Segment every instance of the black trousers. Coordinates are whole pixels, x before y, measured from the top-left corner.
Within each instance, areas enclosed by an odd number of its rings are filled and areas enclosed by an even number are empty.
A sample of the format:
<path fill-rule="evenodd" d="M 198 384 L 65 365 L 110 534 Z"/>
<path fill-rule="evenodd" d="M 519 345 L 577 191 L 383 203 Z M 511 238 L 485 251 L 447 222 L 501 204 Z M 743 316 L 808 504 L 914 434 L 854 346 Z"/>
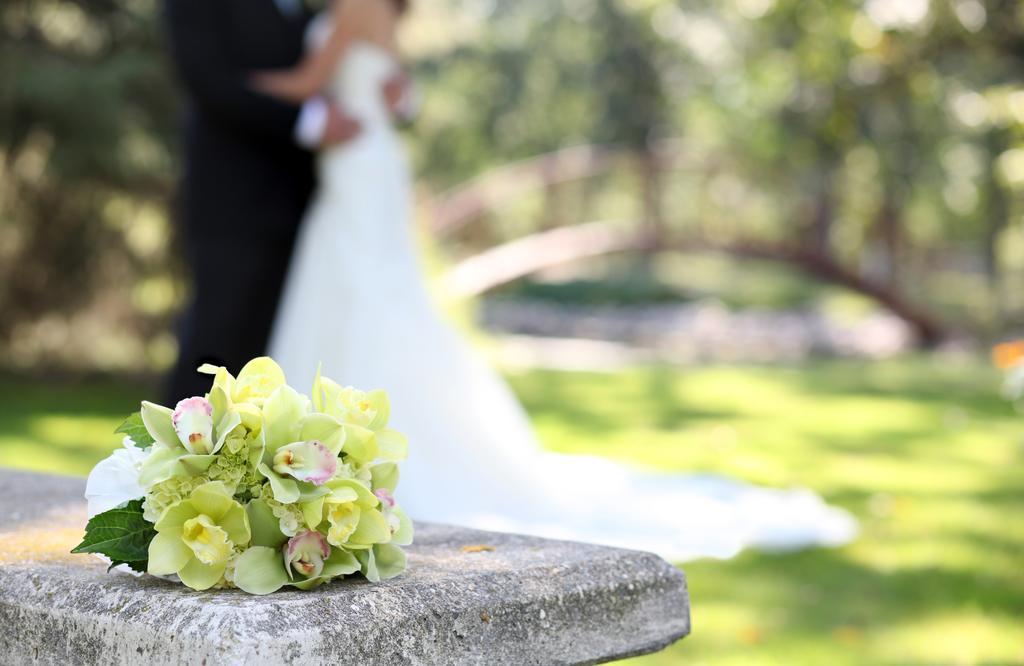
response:
<path fill-rule="evenodd" d="M 226 367 L 234 374 L 248 361 L 266 353 L 268 340 L 290 260 L 295 238 L 294 228 L 292 233 L 279 231 L 271 238 L 252 238 L 246 243 L 237 238 L 221 240 L 188 240 L 188 253 L 193 275 L 192 300 L 179 323 L 179 359 L 168 379 L 163 404 L 173 407 L 179 399 L 207 393 L 213 377 L 197 374 L 196 367 L 207 362 Z"/>

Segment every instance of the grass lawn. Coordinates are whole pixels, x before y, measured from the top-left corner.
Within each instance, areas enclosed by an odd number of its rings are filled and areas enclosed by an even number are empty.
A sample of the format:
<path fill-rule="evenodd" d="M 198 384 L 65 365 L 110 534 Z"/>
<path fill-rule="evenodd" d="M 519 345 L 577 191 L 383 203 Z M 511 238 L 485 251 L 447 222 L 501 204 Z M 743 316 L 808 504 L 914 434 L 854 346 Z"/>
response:
<path fill-rule="evenodd" d="M 703 561 L 686 564 L 693 603 L 694 635 L 666 652 L 636 661 L 651 664 L 1024 664 L 1024 421 L 998 395 L 998 376 L 982 363 L 922 357 L 883 363 L 833 361 L 786 367 L 715 367 L 686 370 L 659 368 L 604 374 L 534 371 L 510 377 L 547 445 L 560 451 L 598 454 L 670 470 L 719 471 L 764 484 L 808 486 L 855 513 L 861 522 L 862 536 L 847 548 L 781 554 L 745 553 L 728 562 Z M 65 385 L 0 379 L 0 465 L 82 474 L 118 442 L 111 432 L 143 395 L 139 387 L 99 383 Z"/>

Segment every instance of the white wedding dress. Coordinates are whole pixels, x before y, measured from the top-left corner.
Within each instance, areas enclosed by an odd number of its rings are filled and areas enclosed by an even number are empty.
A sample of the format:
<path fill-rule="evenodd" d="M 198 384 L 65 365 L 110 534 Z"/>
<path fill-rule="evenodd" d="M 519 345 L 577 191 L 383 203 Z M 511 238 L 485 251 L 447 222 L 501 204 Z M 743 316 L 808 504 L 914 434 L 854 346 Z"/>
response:
<path fill-rule="evenodd" d="M 302 228 L 272 336 L 271 352 L 295 387 L 309 387 L 319 363 L 325 376 L 362 389 L 385 388 L 391 397 L 392 425 L 409 436 L 409 456 L 402 466 L 398 500 L 415 519 L 652 550 L 677 561 L 704 556 L 729 557 L 748 546 L 777 549 L 846 543 L 855 534 L 855 523 L 845 512 L 829 507 L 810 491 L 765 489 L 721 477 L 648 473 L 594 458 L 556 455 L 541 450 L 518 400 L 503 383 L 442 320 L 429 297 L 418 261 L 412 228 L 410 168 L 381 96 L 382 84 L 396 68 L 390 53 L 369 43 L 357 42 L 346 50 L 329 92 L 364 124 L 362 134 L 352 142 L 320 156 L 320 186 Z"/>

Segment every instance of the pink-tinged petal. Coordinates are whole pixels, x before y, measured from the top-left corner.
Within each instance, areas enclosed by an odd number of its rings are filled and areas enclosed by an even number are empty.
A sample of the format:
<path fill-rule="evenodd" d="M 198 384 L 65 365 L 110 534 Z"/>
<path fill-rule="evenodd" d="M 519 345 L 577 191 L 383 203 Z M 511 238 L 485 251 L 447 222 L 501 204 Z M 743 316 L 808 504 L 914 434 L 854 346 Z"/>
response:
<path fill-rule="evenodd" d="M 374 491 L 374 495 L 378 498 L 385 507 L 392 508 L 395 506 L 396 502 L 392 494 L 385 488 L 379 488 Z"/>
<path fill-rule="evenodd" d="M 380 500 L 381 504 L 380 510 L 386 521 L 391 534 L 394 535 L 401 527 L 401 518 L 395 510 L 396 502 L 390 491 L 386 488 L 379 488 L 374 491 L 374 495 Z"/>
<path fill-rule="evenodd" d="M 330 556 L 331 550 L 324 536 L 317 531 L 307 530 L 291 538 L 285 546 L 285 558 L 289 568 L 289 575 L 293 572 L 309 578 L 319 576 L 323 569 L 324 561 Z"/>
<path fill-rule="evenodd" d="M 289 444 L 278 449 L 273 458 L 273 470 L 281 475 L 286 475 L 301 481 L 306 481 L 318 486 L 331 479 L 337 471 L 338 457 L 319 441 L 308 441 Z"/>
<path fill-rule="evenodd" d="M 196 396 L 179 401 L 172 415 L 172 425 L 180 441 L 189 452 L 198 455 L 206 455 L 214 452 L 213 431 L 213 406 L 206 398 Z"/>

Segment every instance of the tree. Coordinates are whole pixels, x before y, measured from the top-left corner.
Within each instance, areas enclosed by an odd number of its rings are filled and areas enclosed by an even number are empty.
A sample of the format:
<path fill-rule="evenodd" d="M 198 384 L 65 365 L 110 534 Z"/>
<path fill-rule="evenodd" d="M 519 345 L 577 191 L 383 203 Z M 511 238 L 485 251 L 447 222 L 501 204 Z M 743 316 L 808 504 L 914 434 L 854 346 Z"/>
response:
<path fill-rule="evenodd" d="M 170 253 L 165 212 L 174 179 L 175 92 L 162 53 L 153 3 L 135 0 L 32 1 L 10 0 L 0 8 L 0 187 L 0 231 L 4 239 L 0 250 L 0 346 L 10 354 L 17 339 L 32 343 L 19 347 L 19 364 L 28 356 L 67 353 L 62 362 L 79 353 L 86 364 L 97 363 L 95 341 L 76 326 L 89 327 L 81 318 L 106 320 L 114 335 L 127 329 L 142 337 L 121 336 L 133 343 L 106 360 L 114 366 L 135 364 L 129 355 L 145 353 L 147 343 L 164 329 L 173 297 L 165 297 L 163 310 L 153 309 L 153 299 L 139 304 L 137 288 L 167 275 Z M 40 332 L 40 326 L 50 331 L 49 338 Z"/>

